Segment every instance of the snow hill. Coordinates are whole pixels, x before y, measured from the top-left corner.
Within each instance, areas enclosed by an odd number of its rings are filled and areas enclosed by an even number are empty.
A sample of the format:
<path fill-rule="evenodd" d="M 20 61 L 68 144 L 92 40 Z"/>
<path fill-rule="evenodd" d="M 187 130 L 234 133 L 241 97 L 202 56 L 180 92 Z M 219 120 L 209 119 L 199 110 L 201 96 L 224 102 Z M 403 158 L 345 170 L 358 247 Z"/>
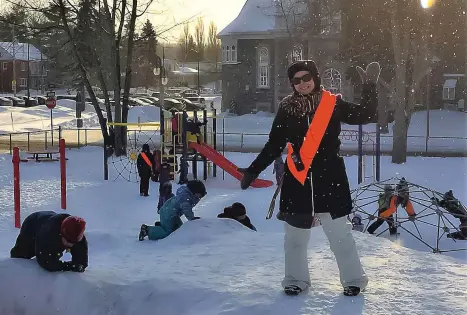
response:
<path fill-rule="evenodd" d="M 141 223 L 150 224 L 156 220 L 157 183 L 151 183 L 149 199 L 138 196 L 138 184 L 116 178 L 116 171 L 111 164 L 111 181 L 102 181 L 102 151 L 98 148 L 68 150 L 67 174 L 68 213 L 79 215 L 87 220 L 87 235 L 90 246 L 90 266 L 84 274 L 44 272 L 35 261 L 9 259 L 9 253 L 19 230 L 13 228 L 11 156 L 0 154 L 0 314 L 43 315 L 99 315 L 103 314 L 128 315 L 148 313 L 170 315 L 261 314 L 331 314 L 335 315 L 374 314 L 446 315 L 463 314 L 467 308 L 467 269 L 465 252 L 439 255 L 428 252 L 424 246 L 405 248 L 403 232 L 400 243 L 354 231 L 364 268 L 370 278 L 369 288 L 360 297 L 343 297 L 335 261 L 321 227 L 313 227 L 308 256 L 313 288 L 298 297 L 284 297 L 280 284 L 283 274 L 283 223 L 275 219 L 264 220 L 274 188 L 240 190 L 238 181 L 226 174 L 224 181 L 220 170 L 218 177 L 207 181 L 208 194 L 194 210 L 203 219 L 187 223 L 167 239 L 156 242 L 136 240 Z M 406 165 L 393 165 L 383 156 L 382 178 L 387 178 L 399 173 L 411 180 L 440 190 L 454 189 L 460 199 L 466 202 L 465 159 L 410 158 Z M 21 165 L 22 199 L 22 218 L 33 211 L 59 209 L 60 201 L 58 196 L 60 181 L 58 163 L 25 163 Z M 217 214 L 235 201 L 243 202 L 258 232 L 252 232 L 233 220 L 215 218 Z M 229 153 L 227 157 L 241 167 L 253 159 L 254 155 Z M 356 171 L 356 157 L 346 158 L 350 181 L 355 187 Z M 272 170 L 268 169 L 262 174 L 263 178 L 273 178 Z"/>

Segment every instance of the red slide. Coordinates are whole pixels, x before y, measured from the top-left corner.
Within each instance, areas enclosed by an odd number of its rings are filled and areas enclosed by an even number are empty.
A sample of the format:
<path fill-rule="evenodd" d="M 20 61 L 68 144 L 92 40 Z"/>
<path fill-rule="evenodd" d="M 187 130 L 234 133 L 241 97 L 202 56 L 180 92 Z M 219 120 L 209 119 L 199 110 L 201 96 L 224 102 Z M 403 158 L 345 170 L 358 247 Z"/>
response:
<path fill-rule="evenodd" d="M 230 161 L 228 160 L 222 155 L 213 148 L 206 144 L 199 144 L 195 142 L 189 142 L 189 148 L 194 149 L 202 155 L 210 160 L 215 164 L 240 181 L 243 177 L 243 174 L 238 171 L 238 167 Z M 264 188 L 272 186 L 274 182 L 270 181 L 261 179 L 256 179 L 251 185 L 252 187 L 259 188 Z"/>

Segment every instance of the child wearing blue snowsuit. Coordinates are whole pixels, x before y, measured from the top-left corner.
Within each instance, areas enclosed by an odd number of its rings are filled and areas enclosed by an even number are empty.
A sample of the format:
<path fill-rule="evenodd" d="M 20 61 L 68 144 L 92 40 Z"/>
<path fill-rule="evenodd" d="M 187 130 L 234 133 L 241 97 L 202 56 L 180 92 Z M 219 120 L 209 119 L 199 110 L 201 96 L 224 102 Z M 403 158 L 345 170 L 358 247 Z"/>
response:
<path fill-rule="evenodd" d="M 184 186 L 179 187 L 174 197 L 166 201 L 160 210 L 160 222 L 156 222 L 155 226 L 142 225 L 140 230 L 139 239 L 141 242 L 147 236 L 149 240 L 159 240 L 165 238 L 176 230 L 181 227 L 183 223 L 180 217 L 184 215 L 189 221 L 200 218 L 194 215 L 193 210 L 194 206 L 207 194 L 204 184 L 198 180 L 191 180 Z"/>

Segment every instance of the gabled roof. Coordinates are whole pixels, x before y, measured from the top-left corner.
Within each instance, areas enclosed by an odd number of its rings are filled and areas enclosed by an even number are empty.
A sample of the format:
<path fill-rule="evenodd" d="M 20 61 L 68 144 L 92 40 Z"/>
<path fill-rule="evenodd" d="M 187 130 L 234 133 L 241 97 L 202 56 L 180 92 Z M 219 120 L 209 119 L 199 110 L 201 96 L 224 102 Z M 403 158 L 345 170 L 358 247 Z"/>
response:
<path fill-rule="evenodd" d="M 0 42 L 0 60 L 13 60 L 13 59 L 25 61 L 30 60 L 34 61 L 41 60 L 41 52 L 37 48 L 32 45 L 29 45 L 29 60 L 28 57 L 28 43 Z M 43 55 L 42 60 L 46 59 L 45 55 Z"/>
<path fill-rule="evenodd" d="M 287 27 L 284 22 L 284 15 L 295 15 L 305 13 L 307 8 L 300 2 L 296 0 L 281 0 L 280 4 L 275 0 L 247 0 L 238 16 L 218 34 L 219 37 L 232 35 L 247 34 L 256 34 L 276 32 L 286 31 Z M 288 26 L 293 28 L 293 24 Z"/>
<path fill-rule="evenodd" d="M 275 24 L 275 15 L 276 9 L 273 0 L 247 0 L 236 19 L 235 19 L 218 34 L 218 36 L 224 36 L 242 33 L 257 33 L 266 32 L 274 30 Z"/>

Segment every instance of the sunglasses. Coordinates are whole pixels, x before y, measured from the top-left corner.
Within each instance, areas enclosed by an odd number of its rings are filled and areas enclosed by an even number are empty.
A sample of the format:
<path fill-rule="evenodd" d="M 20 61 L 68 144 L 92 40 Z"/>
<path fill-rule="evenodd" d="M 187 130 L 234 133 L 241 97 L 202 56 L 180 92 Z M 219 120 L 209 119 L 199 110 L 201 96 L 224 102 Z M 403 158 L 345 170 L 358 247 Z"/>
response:
<path fill-rule="evenodd" d="M 297 85 L 301 84 L 302 80 L 304 82 L 308 82 L 312 80 L 312 75 L 308 73 L 309 74 L 306 74 L 301 77 L 296 77 L 292 78 L 291 82 L 293 85 Z"/>

